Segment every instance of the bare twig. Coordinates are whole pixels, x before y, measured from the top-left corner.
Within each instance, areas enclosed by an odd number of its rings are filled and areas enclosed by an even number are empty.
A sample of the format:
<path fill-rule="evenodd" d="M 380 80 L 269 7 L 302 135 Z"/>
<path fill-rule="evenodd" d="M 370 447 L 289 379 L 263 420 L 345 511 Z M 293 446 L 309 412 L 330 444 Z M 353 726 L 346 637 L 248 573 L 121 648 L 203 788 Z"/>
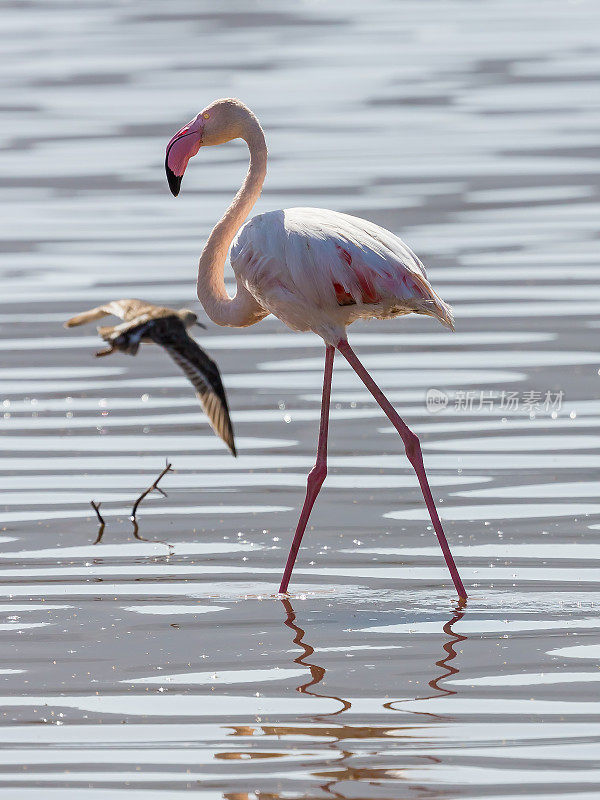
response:
<path fill-rule="evenodd" d="M 105 521 L 100 511 L 100 507 L 101 503 L 95 503 L 92 499 L 90 502 L 95 512 L 99 522 L 99 528 L 96 540 L 92 544 L 96 544 L 100 542 L 102 538 L 104 531 L 105 525 Z"/>
<path fill-rule="evenodd" d="M 95 501 L 91 500 L 90 503 L 93 508 L 95 512 L 99 522 L 101 525 L 105 525 L 105 521 L 99 510 L 101 505 L 101 503 L 95 503 Z"/>
<path fill-rule="evenodd" d="M 160 492 L 164 497 L 166 495 L 163 490 L 158 488 L 158 484 L 165 474 L 172 470 L 172 466 L 167 459 L 165 467 L 152 485 L 145 490 L 137 499 L 134 504 L 130 518 L 133 523 L 137 527 L 136 515 L 138 507 L 144 498 L 153 491 L 156 490 Z M 135 533 L 137 534 L 137 529 Z"/>
<path fill-rule="evenodd" d="M 153 491 L 159 492 L 162 496 L 166 497 L 166 494 L 158 485 L 163 476 L 173 469 L 167 458 L 165 467 L 156 479 L 153 484 L 146 489 L 136 500 L 133 506 L 130 518 L 133 525 L 133 529 L 134 537 L 140 541 L 153 541 L 144 538 L 139 533 L 139 529 L 136 517 L 137 509 L 144 498 Z M 93 544 L 96 544 L 100 542 L 104 533 L 105 521 L 100 511 L 101 503 L 97 503 L 92 500 L 91 505 L 95 512 L 99 522 L 99 529 L 97 537 Z M 169 543 L 156 540 L 168 546 L 171 555 L 173 548 Z"/>

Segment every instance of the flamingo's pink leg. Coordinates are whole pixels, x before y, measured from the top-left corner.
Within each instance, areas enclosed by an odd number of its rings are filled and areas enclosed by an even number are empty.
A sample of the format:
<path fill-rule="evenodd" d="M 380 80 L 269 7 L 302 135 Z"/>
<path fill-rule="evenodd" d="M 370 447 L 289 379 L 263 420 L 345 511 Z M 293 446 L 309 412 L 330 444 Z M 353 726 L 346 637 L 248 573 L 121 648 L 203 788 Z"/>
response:
<path fill-rule="evenodd" d="M 342 340 L 338 343 L 337 348 L 347 360 L 390 420 L 402 438 L 407 456 L 416 472 L 429 514 L 458 595 L 462 598 L 466 598 L 467 594 L 459 574 L 447 541 L 438 515 L 425 472 L 419 439 L 407 426 L 380 389 L 360 361 L 346 340 Z"/>
<path fill-rule="evenodd" d="M 286 564 L 279 591 L 281 594 L 286 592 L 300 545 L 312 509 L 327 473 L 327 447 L 329 416 L 330 396 L 335 348 L 327 344 L 326 349 L 322 401 L 320 426 L 316 462 L 314 467 L 308 475 L 306 496 Z"/>

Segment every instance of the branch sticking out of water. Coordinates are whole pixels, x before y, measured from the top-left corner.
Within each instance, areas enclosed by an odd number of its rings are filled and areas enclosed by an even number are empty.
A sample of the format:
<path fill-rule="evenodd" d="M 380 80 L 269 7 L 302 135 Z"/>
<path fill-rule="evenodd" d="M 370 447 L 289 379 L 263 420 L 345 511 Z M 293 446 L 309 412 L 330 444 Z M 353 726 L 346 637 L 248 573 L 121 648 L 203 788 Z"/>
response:
<path fill-rule="evenodd" d="M 99 510 L 101 505 L 101 503 L 95 503 L 95 501 L 91 500 L 90 503 L 94 510 L 98 519 L 99 523 L 103 526 L 105 525 L 105 521 Z"/>
<path fill-rule="evenodd" d="M 136 527 L 137 529 L 137 524 L 136 515 L 138 507 L 144 498 L 153 491 L 156 490 L 166 497 L 166 493 L 158 487 L 158 484 L 165 474 L 173 470 L 171 464 L 167 459 L 165 467 L 152 485 L 145 490 L 137 499 L 134 504 L 130 518 Z"/>
<path fill-rule="evenodd" d="M 134 503 L 130 517 L 133 527 L 133 531 L 134 537 L 140 541 L 151 541 L 146 539 L 139 534 L 139 528 L 136 516 L 138 507 L 145 497 L 153 491 L 157 491 L 166 498 L 167 494 L 157 485 L 166 473 L 172 471 L 172 466 L 167 458 L 165 467 L 161 472 L 151 486 L 141 493 Z M 101 541 L 104 531 L 105 525 L 105 521 L 99 509 L 101 504 L 92 500 L 90 502 L 95 512 L 99 522 L 99 528 L 97 537 L 93 544 L 97 544 Z M 168 546 L 171 555 L 173 548 L 169 543 L 160 540 L 156 540 Z"/>

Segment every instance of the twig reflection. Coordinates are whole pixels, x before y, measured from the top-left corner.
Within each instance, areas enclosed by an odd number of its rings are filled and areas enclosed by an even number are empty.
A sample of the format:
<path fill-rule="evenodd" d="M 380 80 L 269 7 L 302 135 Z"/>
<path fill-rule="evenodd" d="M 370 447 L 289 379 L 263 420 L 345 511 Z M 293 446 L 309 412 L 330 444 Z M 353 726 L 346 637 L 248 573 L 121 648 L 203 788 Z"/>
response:
<path fill-rule="evenodd" d="M 99 527 L 96 539 L 94 540 L 93 544 L 98 544 L 101 540 L 104 532 L 105 526 L 105 521 L 100 511 L 100 507 L 101 503 L 97 503 L 93 500 L 91 500 L 90 503 L 96 514 L 97 518 L 99 522 Z"/>

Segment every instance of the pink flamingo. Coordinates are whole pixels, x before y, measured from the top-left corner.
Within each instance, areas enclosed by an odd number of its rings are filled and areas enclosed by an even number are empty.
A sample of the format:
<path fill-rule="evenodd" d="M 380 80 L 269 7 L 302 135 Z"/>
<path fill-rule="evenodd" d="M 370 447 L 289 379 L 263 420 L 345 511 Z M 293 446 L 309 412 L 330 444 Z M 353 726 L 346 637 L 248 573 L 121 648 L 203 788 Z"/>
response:
<path fill-rule="evenodd" d="M 197 286 L 198 296 L 208 316 L 218 325 L 238 327 L 250 326 L 272 313 L 295 331 L 311 330 L 323 338 L 326 347 L 320 428 L 315 466 L 308 475 L 306 496 L 280 586 L 280 592 L 285 594 L 309 516 L 327 473 L 327 442 L 331 384 L 335 349 L 344 356 L 400 434 L 409 460 L 414 468 L 442 551 L 459 597 L 467 597 L 437 513 L 424 468 L 419 439 L 405 424 L 357 357 L 347 341 L 346 327 L 358 318 L 389 318 L 410 313 L 430 315 L 453 330 L 452 309 L 433 291 L 420 260 L 398 237 L 371 222 L 334 211 L 314 208 L 294 208 L 263 213 L 243 224 L 261 192 L 267 169 L 267 149 L 263 131 L 256 116 L 237 99 L 217 99 L 175 134 L 167 145 L 165 166 L 171 192 L 177 197 L 187 162 L 204 146 L 219 145 L 241 137 L 248 145 L 251 160 L 246 178 L 228 209 L 213 229 L 200 256 Z M 224 284 L 224 264 L 231 244 L 230 260 L 237 280 L 237 293 L 231 299 Z"/>

